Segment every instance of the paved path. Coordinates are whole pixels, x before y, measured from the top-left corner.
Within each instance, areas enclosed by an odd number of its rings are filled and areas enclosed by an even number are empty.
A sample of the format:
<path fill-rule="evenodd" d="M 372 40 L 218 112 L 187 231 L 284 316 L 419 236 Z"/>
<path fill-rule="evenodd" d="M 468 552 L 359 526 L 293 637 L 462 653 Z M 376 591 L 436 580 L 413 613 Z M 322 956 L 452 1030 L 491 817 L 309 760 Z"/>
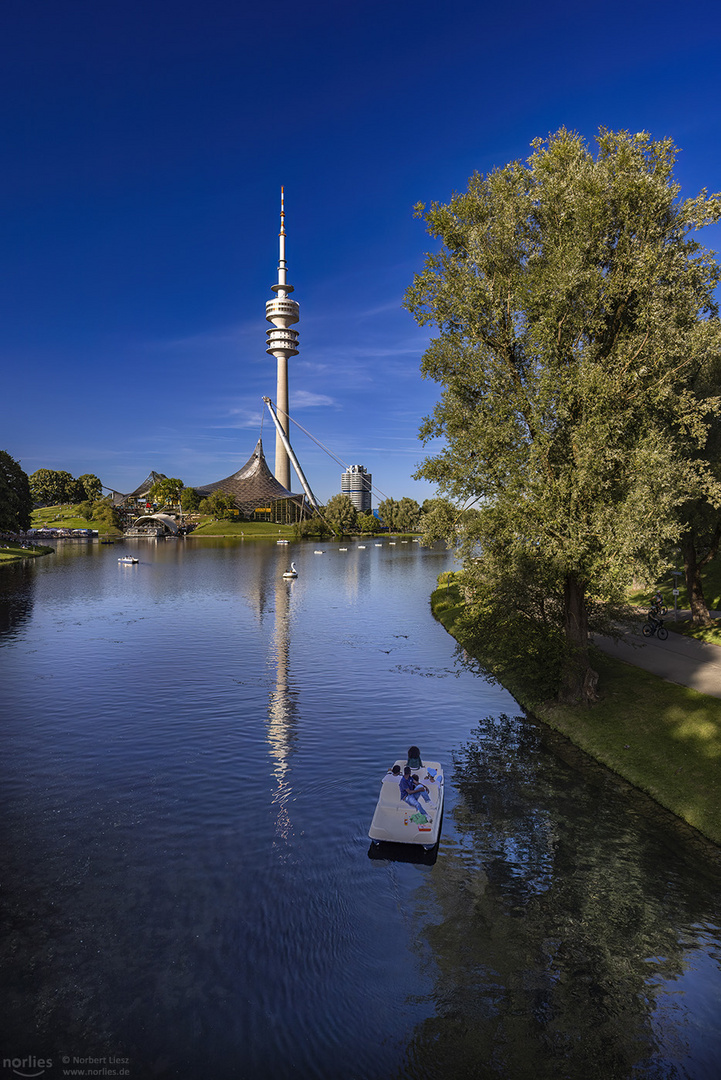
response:
<path fill-rule="evenodd" d="M 710 696 L 721 697 L 721 647 L 696 640 L 670 631 L 668 639 L 662 643 L 655 637 L 648 639 L 644 638 L 639 634 L 628 634 L 619 643 L 597 634 L 594 639 L 596 645 L 604 652 L 628 663 L 642 668 L 673 682 L 690 687 Z M 667 626 L 672 625 L 673 617 L 672 613 L 664 619 Z M 690 613 L 679 611 L 679 618 L 688 617 Z"/>

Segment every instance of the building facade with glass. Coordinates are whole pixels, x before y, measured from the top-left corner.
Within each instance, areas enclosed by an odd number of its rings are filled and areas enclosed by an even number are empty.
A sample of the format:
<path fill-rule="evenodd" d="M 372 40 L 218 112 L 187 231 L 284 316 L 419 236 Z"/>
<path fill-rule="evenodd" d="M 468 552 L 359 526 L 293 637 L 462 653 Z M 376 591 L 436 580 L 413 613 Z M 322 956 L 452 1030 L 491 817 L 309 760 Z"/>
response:
<path fill-rule="evenodd" d="M 341 477 L 341 493 L 348 496 L 358 511 L 363 512 L 370 512 L 371 508 L 372 484 L 372 475 L 366 471 L 364 465 L 350 465 Z"/>

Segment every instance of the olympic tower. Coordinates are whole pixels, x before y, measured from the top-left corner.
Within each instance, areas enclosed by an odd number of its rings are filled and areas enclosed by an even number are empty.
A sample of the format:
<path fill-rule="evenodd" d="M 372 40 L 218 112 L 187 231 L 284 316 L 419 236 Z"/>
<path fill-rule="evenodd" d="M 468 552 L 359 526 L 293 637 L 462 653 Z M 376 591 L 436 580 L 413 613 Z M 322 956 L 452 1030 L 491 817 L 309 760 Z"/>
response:
<path fill-rule="evenodd" d="M 298 355 L 299 348 L 298 332 L 291 327 L 299 321 L 299 304 L 288 296 L 295 290 L 287 282 L 287 266 L 285 258 L 285 231 L 284 190 L 281 186 L 281 201 L 279 247 L 278 282 L 271 287 L 277 298 L 266 302 L 266 318 L 274 327 L 267 330 L 267 353 L 275 357 L 277 361 L 277 381 L 276 402 L 278 418 L 287 437 L 289 432 L 288 358 Z M 290 460 L 279 433 L 276 433 L 275 477 L 286 489 L 290 491 Z"/>

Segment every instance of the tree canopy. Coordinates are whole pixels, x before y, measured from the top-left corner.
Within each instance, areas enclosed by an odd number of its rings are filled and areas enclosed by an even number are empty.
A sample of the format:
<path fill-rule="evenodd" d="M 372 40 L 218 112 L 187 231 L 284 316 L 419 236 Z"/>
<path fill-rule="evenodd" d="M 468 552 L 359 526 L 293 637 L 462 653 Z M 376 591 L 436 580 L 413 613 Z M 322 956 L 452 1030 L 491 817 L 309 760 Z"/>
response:
<path fill-rule="evenodd" d="M 198 508 L 201 513 L 209 514 L 217 519 L 230 518 L 234 517 L 237 509 L 234 497 L 221 489 L 216 489 L 207 497 L 201 501 Z"/>
<path fill-rule="evenodd" d="M 102 483 L 95 474 L 84 474 L 76 479 L 67 471 L 42 468 L 35 471 L 29 478 L 31 493 L 35 505 L 49 505 L 65 503 L 76 503 L 87 500 L 96 501 L 102 497 Z"/>
<path fill-rule="evenodd" d="M 199 495 L 195 488 L 189 487 L 184 487 L 181 492 L 181 506 L 183 511 L 191 513 L 198 510 L 201 500 Z"/>
<path fill-rule="evenodd" d="M 563 129 L 545 140 L 535 140 L 530 158 L 470 179 L 467 192 L 454 195 L 449 204 L 415 208 L 440 244 L 406 293 L 405 304 L 421 325 L 433 324 L 441 330 L 424 355 L 421 372 L 442 386 L 442 397 L 421 430 L 422 440 L 443 439 L 442 450 L 426 459 L 416 476 L 436 482 L 440 495 L 475 512 L 449 524 L 448 539 L 463 541 L 464 577 L 472 617 L 483 634 L 501 628 L 517 645 L 527 634 L 562 700 L 592 700 L 596 678 L 589 656 L 588 628 L 608 628 L 634 571 L 657 572 L 667 543 L 677 538 L 681 527 L 674 509 L 699 493 L 718 502 L 719 488 L 704 454 L 708 425 L 720 406 L 716 397 L 696 395 L 692 383 L 699 364 L 700 327 L 718 320 L 712 293 L 720 278 L 717 262 L 697 241 L 695 232 L 721 218 L 721 201 L 704 193 L 683 201 L 673 175 L 676 152 L 671 140 L 600 129 L 595 156 L 580 136 Z"/>
<path fill-rule="evenodd" d="M 165 477 L 158 480 L 153 484 L 148 493 L 149 502 L 157 503 L 162 506 L 167 505 L 179 505 L 181 502 L 182 491 L 184 486 L 183 481 L 178 478 L 171 478 Z"/>
<path fill-rule="evenodd" d="M 0 529 L 11 532 L 23 531 L 29 528 L 31 523 L 32 499 L 28 477 L 17 461 L 6 451 L 0 451 Z"/>
<path fill-rule="evenodd" d="M 85 499 L 95 502 L 102 498 L 102 483 L 98 477 L 94 474 L 83 474 L 78 477 L 78 483 L 83 487 Z"/>
<path fill-rule="evenodd" d="M 327 522 L 342 534 L 347 534 L 357 529 L 358 511 L 347 494 L 335 494 L 328 502 L 323 510 L 323 516 Z"/>

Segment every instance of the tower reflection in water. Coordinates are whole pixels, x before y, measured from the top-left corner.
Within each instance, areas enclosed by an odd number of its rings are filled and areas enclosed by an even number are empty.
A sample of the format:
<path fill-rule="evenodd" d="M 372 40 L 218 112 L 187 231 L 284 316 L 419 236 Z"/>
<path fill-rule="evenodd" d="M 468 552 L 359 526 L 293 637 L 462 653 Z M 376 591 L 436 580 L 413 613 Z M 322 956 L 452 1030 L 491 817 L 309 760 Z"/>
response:
<path fill-rule="evenodd" d="M 289 840 L 292 833 L 292 824 L 289 809 L 292 792 L 290 781 L 290 770 L 291 758 L 297 736 L 297 706 L 294 700 L 289 681 L 290 645 L 290 613 L 291 593 L 296 583 L 278 576 L 274 583 L 275 621 L 269 656 L 269 664 L 274 670 L 274 682 L 269 692 L 267 738 L 273 763 L 273 774 L 276 784 L 272 799 L 277 809 L 276 834 L 280 839 Z"/>

